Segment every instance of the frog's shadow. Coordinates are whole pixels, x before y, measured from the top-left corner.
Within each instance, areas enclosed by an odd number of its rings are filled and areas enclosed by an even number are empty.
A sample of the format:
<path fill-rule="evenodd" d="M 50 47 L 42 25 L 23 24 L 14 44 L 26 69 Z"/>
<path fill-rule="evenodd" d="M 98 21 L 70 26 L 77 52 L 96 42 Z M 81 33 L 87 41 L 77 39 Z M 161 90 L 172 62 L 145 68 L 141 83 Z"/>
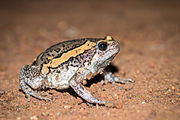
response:
<path fill-rule="evenodd" d="M 90 87 L 92 84 L 100 82 L 104 79 L 104 76 L 99 74 L 98 73 L 95 77 L 89 80 L 87 80 L 87 82 L 85 86 L 86 87 Z M 110 62 L 110 66 L 109 64 L 105 69 L 106 71 L 111 72 L 113 73 L 118 72 L 118 68 L 112 64 Z M 67 88 L 69 89 L 62 90 L 58 90 L 56 91 L 64 92 L 68 92 L 68 93 L 76 98 L 79 97 L 76 93 L 72 88 Z"/>

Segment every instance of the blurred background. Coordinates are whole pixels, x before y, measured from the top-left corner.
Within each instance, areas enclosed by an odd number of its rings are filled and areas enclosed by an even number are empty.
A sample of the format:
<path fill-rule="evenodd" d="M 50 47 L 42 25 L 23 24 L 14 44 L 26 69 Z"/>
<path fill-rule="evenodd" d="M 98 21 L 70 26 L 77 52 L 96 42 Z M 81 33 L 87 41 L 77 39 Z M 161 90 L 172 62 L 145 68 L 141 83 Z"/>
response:
<path fill-rule="evenodd" d="M 156 119 L 178 119 L 180 114 L 180 55 L 180 2 L 177 0 L 166 1 L 168 0 L 78 0 L 23 0 L 13 1 L 8 0 L 4 1 L 0 1 L 0 101 L 0 119 L 51 119 L 57 119 L 60 117 L 64 119 L 129 119 L 143 119 L 147 120 Z M 88 88 L 93 94 L 99 98 L 117 102 L 117 108 L 96 107 L 90 108 L 83 104 L 78 104 L 81 99 L 73 98 L 70 94 L 53 91 L 53 93 L 57 98 L 54 104 L 46 104 L 33 99 L 36 102 L 27 102 L 23 93 L 19 92 L 18 87 L 19 72 L 22 66 L 26 64 L 31 64 L 37 55 L 52 45 L 65 40 L 88 37 L 102 37 L 110 35 L 120 42 L 121 50 L 112 63 L 118 68 L 117 74 L 126 78 L 130 77 L 136 80 L 135 86 L 132 90 L 126 91 L 119 90 L 117 86 L 112 87 L 111 85 L 103 86 L 99 83 L 95 84 Z M 65 105 L 69 107 L 64 108 Z"/>

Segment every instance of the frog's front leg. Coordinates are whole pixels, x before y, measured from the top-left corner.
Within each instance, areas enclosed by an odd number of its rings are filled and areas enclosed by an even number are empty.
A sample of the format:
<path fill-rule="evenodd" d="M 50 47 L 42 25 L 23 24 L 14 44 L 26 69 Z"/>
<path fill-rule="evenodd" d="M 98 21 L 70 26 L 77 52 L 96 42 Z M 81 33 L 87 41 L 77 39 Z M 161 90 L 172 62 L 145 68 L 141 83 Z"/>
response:
<path fill-rule="evenodd" d="M 85 88 L 81 83 L 83 79 L 81 74 L 80 73 L 76 73 L 71 79 L 70 81 L 70 85 L 76 93 L 86 101 L 90 103 L 99 104 L 105 104 L 108 102 L 101 100 L 99 100 L 93 96 L 90 92 L 85 89 Z"/>
<path fill-rule="evenodd" d="M 127 84 L 125 83 L 136 82 L 134 80 L 130 78 L 128 79 L 122 79 L 112 74 L 111 72 L 103 71 L 104 78 L 107 82 L 114 83 L 118 83 Z"/>

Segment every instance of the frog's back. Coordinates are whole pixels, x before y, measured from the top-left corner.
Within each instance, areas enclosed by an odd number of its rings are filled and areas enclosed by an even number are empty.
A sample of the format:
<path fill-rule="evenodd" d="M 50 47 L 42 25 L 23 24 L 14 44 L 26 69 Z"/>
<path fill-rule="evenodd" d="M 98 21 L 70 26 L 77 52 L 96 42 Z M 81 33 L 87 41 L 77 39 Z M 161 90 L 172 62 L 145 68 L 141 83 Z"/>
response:
<path fill-rule="evenodd" d="M 85 39 L 79 39 L 75 40 L 72 40 L 61 42 L 50 47 L 40 54 L 33 63 L 33 65 L 40 66 L 43 64 L 45 64 L 49 63 L 51 59 L 58 58 L 62 56 L 62 54 L 67 52 L 82 45 L 83 44 L 88 40 Z"/>
<path fill-rule="evenodd" d="M 78 39 L 61 42 L 52 46 L 41 53 L 33 63 L 32 65 L 38 67 L 41 73 L 46 74 L 50 72 L 49 68 L 50 69 L 53 68 L 53 69 L 57 68 L 61 65 L 68 62 L 68 60 L 71 60 L 80 54 L 84 54 L 83 53 L 88 51 L 86 50 L 92 49 L 92 46 L 95 46 L 97 41 L 104 39 L 102 38 L 81 38 L 83 39 Z M 79 62 L 81 62 L 80 60 Z"/>

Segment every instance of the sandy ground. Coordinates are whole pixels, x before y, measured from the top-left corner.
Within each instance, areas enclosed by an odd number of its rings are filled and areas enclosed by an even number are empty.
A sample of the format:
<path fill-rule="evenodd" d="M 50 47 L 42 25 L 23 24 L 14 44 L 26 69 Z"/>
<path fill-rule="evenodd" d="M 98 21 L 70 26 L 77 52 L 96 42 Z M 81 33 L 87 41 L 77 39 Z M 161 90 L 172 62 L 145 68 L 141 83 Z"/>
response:
<path fill-rule="evenodd" d="M 176 1 L 167 2 L 165 1 L 150 1 L 146 0 L 142 1 L 128 0 L 106 1 L 101 0 L 97 1 L 93 0 L 67 1 L 31 1 L 22 0 L 14 2 L 0 2 L 0 120 L 11 119 L 15 119 L 19 120 L 28 119 L 34 120 L 41 119 L 46 120 L 57 119 L 66 120 L 75 119 L 80 120 L 84 119 L 89 120 L 99 119 L 108 120 L 168 120 L 176 120 L 180 119 L 180 7 L 180 3 Z M 19 72 L 22 66 L 26 64 L 31 64 L 38 54 L 50 46 L 61 41 L 71 39 L 86 37 L 103 37 L 109 34 L 121 43 L 121 50 L 111 64 L 118 70 L 114 73 L 122 78 L 132 78 L 136 81 L 132 89 L 128 89 L 130 86 L 118 84 L 112 85 L 110 84 L 102 85 L 97 78 L 93 80 L 85 87 L 97 98 L 115 102 L 116 108 L 110 108 L 98 105 L 90 107 L 83 103 L 82 99 L 73 94 L 72 90 L 60 91 L 53 90 L 47 91 L 55 97 L 52 104 L 48 102 L 38 100 L 34 98 L 28 102 L 23 93 L 19 91 Z M 121 90 L 121 87 L 125 87 L 125 90 Z"/>

